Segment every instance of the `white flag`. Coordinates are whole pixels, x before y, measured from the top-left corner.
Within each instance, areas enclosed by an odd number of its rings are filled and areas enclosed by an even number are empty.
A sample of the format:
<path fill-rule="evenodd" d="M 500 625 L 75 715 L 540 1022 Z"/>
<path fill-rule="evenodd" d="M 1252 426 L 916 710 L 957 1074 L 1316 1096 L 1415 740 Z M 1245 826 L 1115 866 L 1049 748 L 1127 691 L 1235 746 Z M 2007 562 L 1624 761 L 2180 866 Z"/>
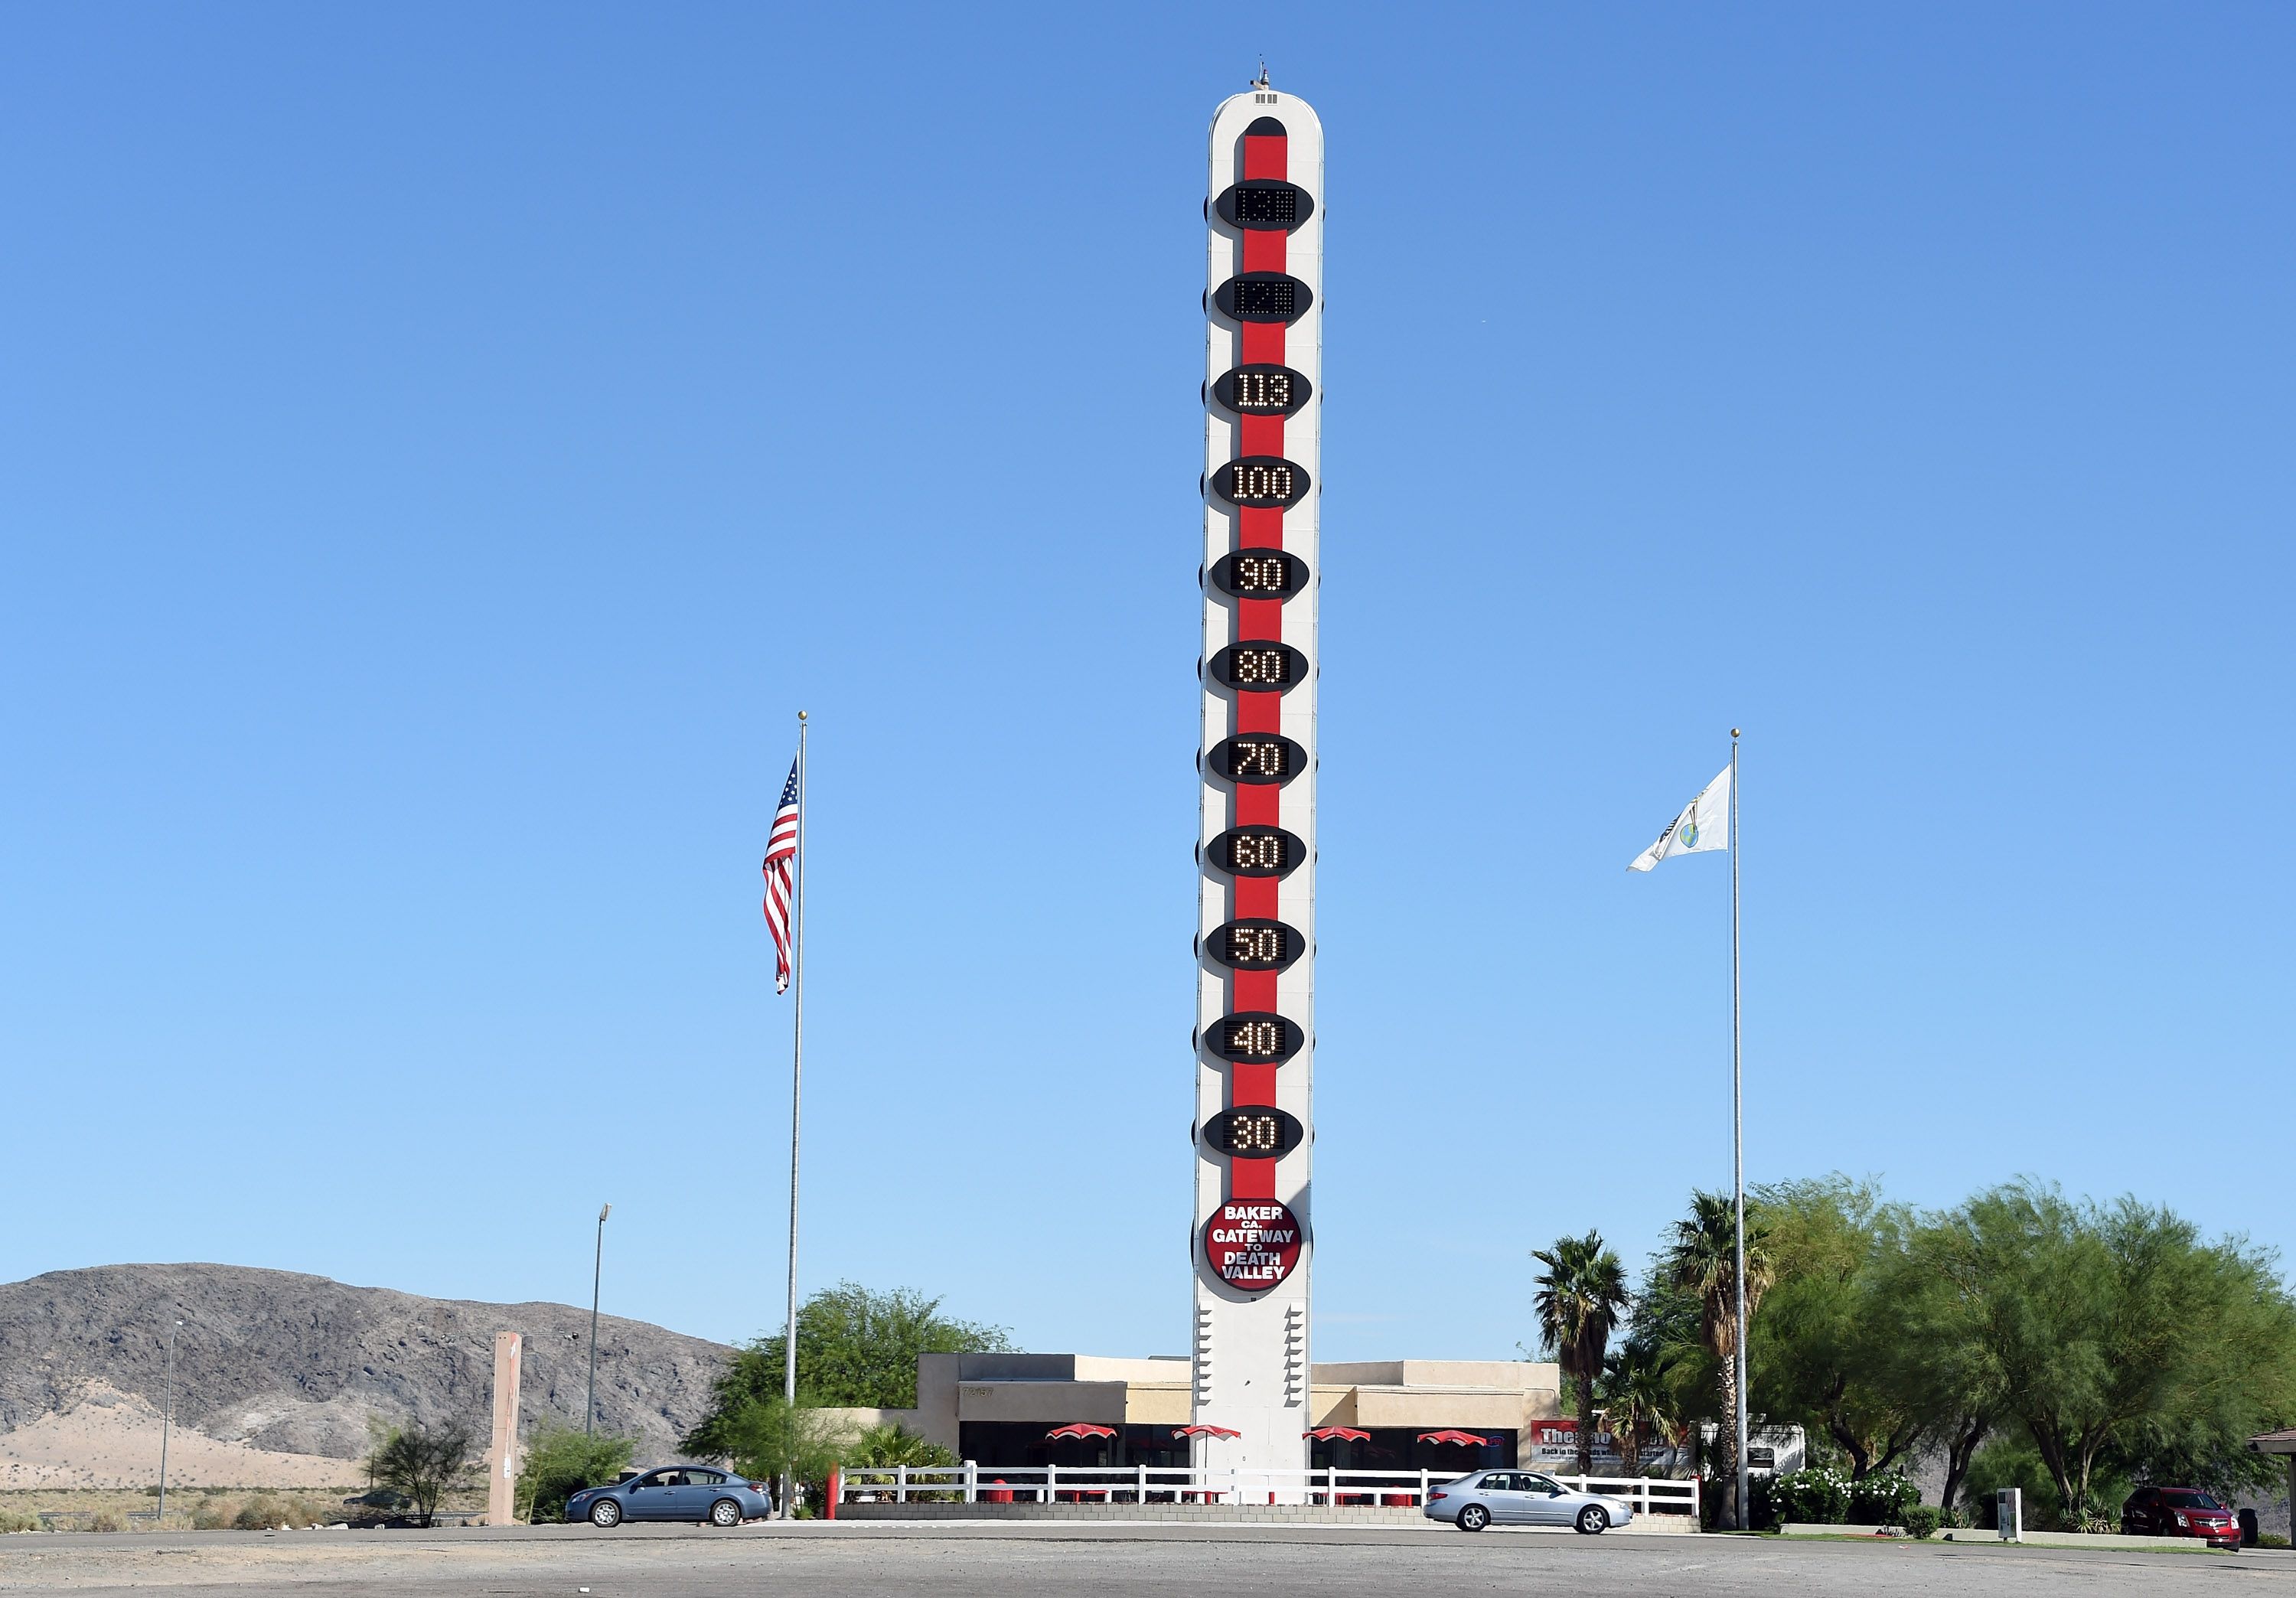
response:
<path fill-rule="evenodd" d="M 1661 859 L 1689 853 L 1723 850 L 1727 848 L 1731 772 L 1726 766 L 1665 829 L 1655 842 L 1628 864 L 1629 871 L 1648 872 Z"/>

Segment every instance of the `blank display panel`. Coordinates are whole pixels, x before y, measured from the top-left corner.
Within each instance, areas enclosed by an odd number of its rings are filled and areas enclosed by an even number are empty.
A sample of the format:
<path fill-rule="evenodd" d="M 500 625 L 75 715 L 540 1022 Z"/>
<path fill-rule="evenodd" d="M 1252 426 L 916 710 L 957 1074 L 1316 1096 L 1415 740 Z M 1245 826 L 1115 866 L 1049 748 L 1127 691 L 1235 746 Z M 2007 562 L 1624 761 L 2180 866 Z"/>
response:
<path fill-rule="evenodd" d="M 1250 231 L 1290 231 L 1303 224 L 1315 210 L 1314 200 L 1305 190 L 1283 178 L 1245 179 L 1221 192 L 1213 204 L 1212 210 L 1228 225 Z"/>
<path fill-rule="evenodd" d="M 1304 316 L 1313 303 L 1314 294 L 1306 283 L 1288 274 L 1277 272 L 1251 272 L 1227 279 L 1213 295 L 1213 304 L 1221 313 L 1238 322 L 1289 324 Z"/>

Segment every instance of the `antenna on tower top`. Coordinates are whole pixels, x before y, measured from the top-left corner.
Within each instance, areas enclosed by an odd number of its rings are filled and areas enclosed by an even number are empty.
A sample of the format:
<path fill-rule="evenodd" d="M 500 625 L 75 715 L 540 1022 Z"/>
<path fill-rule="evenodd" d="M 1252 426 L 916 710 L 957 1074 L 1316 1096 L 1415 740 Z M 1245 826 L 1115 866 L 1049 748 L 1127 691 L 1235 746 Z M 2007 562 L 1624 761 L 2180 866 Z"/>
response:
<path fill-rule="evenodd" d="M 1264 90 L 1270 88 L 1268 72 L 1264 56 L 1259 59 L 1259 69 L 1258 77 L 1253 80 L 1251 86 L 1258 89 Z"/>

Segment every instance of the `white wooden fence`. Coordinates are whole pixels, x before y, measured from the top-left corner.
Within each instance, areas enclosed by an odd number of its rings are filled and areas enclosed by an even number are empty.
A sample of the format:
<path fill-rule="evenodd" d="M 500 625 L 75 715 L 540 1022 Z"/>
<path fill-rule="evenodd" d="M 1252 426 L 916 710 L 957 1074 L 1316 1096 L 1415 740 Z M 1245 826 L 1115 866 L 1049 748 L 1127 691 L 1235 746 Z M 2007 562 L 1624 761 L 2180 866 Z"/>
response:
<path fill-rule="evenodd" d="M 1270 1504 L 1424 1507 L 1430 1491 L 1460 1479 L 1439 1472 L 1327 1469 L 1242 1471 L 1190 1467 L 981 1466 L 971 1461 L 944 1467 L 846 1467 L 842 1471 L 840 1503 L 909 1503 L 914 1502 L 1146 1504 L 1150 1503 Z M 1586 1478 L 1543 1472 L 1565 1487 L 1626 1500 L 1636 1515 L 1681 1515 L 1698 1524 L 1700 1484 L 1695 1480 L 1645 1478 Z"/>

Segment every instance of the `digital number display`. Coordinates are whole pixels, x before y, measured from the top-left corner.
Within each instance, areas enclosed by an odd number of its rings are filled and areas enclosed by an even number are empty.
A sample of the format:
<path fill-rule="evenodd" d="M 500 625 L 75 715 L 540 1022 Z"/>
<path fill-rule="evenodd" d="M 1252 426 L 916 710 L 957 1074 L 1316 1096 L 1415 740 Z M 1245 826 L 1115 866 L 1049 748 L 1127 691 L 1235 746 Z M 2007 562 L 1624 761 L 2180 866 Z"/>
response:
<path fill-rule="evenodd" d="M 1220 1111 L 1204 1123 L 1202 1135 L 1206 1146 L 1216 1153 L 1234 1158 L 1275 1158 L 1292 1151 L 1304 1141 L 1304 1127 L 1295 1116 L 1272 1107 L 1246 1107 Z"/>
<path fill-rule="evenodd" d="M 1304 560 L 1276 550 L 1242 550 L 1219 558 L 1210 570 L 1213 587 L 1225 594 L 1242 599 L 1285 599 L 1305 589 L 1309 571 Z"/>
<path fill-rule="evenodd" d="M 1297 930 L 1280 921 L 1259 918 L 1243 918 L 1219 925 L 1208 940 L 1210 957 L 1218 963 L 1237 971 L 1283 971 L 1297 961 L 1304 952 L 1304 938 Z"/>
<path fill-rule="evenodd" d="M 1215 774 L 1234 783 L 1247 784 L 1281 783 L 1288 781 L 1304 768 L 1304 753 L 1294 742 L 1277 734 L 1253 733 L 1233 736 L 1217 742 L 1210 754 L 1210 764 Z"/>
<path fill-rule="evenodd" d="M 1219 1019 L 1204 1030 L 1204 1045 L 1214 1056 L 1234 1063 L 1280 1063 L 1292 1058 L 1304 1046 L 1304 1033 L 1297 1023 L 1273 1012 L 1241 1012 Z"/>
<path fill-rule="evenodd" d="M 1291 231 L 1302 224 L 1314 213 L 1314 199 L 1299 186 L 1283 179 L 1246 179 L 1223 191 L 1214 201 L 1210 209 L 1230 225 L 1254 231 Z"/>
<path fill-rule="evenodd" d="M 1210 475 L 1210 488 L 1216 497 L 1238 507 L 1287 509 L 1306 496 L 1311 484 L 1307 471 L 1292 462 L 1277 456 L 1250 456 L 1223 465 Z"/>
<path fill-rule="evenodd" d="M 1304 374 L 1283 365 L 1263 364 L 1239 367 L 1223 374 L 1212 386 L 1212 396 L 1219 405 L 1238 414 L 1290 416 L 1305 406 L 1312 393 L 1312 386 Z"/>
<path fill-rule="evenodd" d="M 1313 292 L 1305 283 L 1283 272 L 1250 272 L 1230 278 L 1213 292 L 1213 305 L 1220 313 L 1238 322 L 1288 324 L 1305 315 L 1314 301 Z"/>
<path fill-rule="evenodd" d="M 1214 867 L 1237 876 L 1272 877 L 1286 875 L 1305 861 L 1305 843 L 1292 832 L 1275 826 L 1251 825 L 1225 831 L 1215 838 L 1206 852 Z"/>
<path fill-rule="evenodd" d="M 1299 651 L 1281 643 L 1250 643 L 1228 645 L 1215 652 L 1211 664 L 1211 676 L 1219 684 L 1242 692 L 1284 692 L 1304 681 L 1309 672 L 1306 657 Z"/>

